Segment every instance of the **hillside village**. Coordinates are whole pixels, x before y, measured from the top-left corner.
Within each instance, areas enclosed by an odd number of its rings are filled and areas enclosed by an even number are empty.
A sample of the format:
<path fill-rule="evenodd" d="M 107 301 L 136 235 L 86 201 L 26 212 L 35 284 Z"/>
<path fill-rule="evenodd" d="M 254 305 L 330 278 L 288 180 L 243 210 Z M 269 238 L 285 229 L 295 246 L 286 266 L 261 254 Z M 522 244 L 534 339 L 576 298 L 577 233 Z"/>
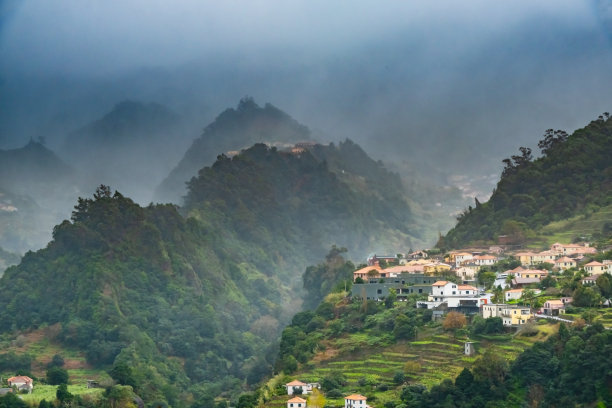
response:
<path fill-rule="evenodd" d="M 450 310 L 470 315 L 479 314 L 484 317 L 503 317 L 504 326 L 516 327 L 526 323 L 535 316 L 542 317 L 564 315 L 566 307 L 572 305 L 574 292 L 580 291 L 579 306 L 610 306 L 609 277 L 612 272 L 612 259 L 602 259 L 600 263 L 597 249 L 588 245 L 554 243 L 549 249 L 539 252 L 513 251 L 500 246 L 452 251 L 446 254 L 429 256 L 428 251 L 419 251 L 405 255 L 386 256 L 374 255 L 367 259 L 367 265 L 360 268 L 353 273 L 352 296 L 377 301 L 384 300 L 393 291 L 398 301 L 405 301 L 411 294 L 427 295 L 427 300 L 417 300 L 417 307 L 432 309 L 435 317 L 440 317 Z M 597 282 L 603 276 L 606 288 L 603 292 Z"/>

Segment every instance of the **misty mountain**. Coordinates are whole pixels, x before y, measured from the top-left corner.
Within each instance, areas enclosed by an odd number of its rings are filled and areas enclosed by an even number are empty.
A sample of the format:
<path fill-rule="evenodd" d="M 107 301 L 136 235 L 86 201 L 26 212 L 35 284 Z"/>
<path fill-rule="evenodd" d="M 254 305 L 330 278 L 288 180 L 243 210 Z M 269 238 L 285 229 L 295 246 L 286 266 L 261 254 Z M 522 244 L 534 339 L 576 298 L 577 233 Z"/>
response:
<path fill-rule="evenodd" d="M 29 250 L 43 247 L 50 239 L 52 226 L 67 215 L 61 209 L 66 209 L 78 194 L 75 171 L 48 148 L 39 142 L 31 141 L 22 148 L 7 150 L 0 150 L 0 246 L 12 252 L 23 253 Z"/>
<path fill-rule="evenodd" d="M 35 191 L 44 194 L 54 194 L 56 184 L 65 184 L 73 182 L 74 170 L 62 160 L 52 151 L 39 142 L 31 141 L 22 148 L 6 150 L 0 150 L 0 185 L 18 194 L 31 194 Z"/>
<path fill-rule="evenodd" d="M 0 278 L 3 274 L 5 269 L 10 266 L 18 264 L 21 260 L 21 256 L 12 252 L 10 252 L 0 247 Z"/>
<path fill-rule="evenodd" d="M 188 129 L 180 116 L 164 106 L 156 103 L 145 103 L 133 101 L 124 101 L 114 106 L 112 110 L 101 118 L 67 135 L 61 153 L 79 170 L 82 185 L 89 186 L 109 183 L 123 191 L 130 191 L 134 198 L 141 203 L 151 202 L 151 192 L 168 173 L 185 149 Z"/>
<path fill-rule="evenodd" d="M 201 136 L 195 140 L 178 164 L 157 189 L 155 196 L 155 201 L 180 203 L 185 193 L 185 183 L 193 177 L 202 167 L 211 165 L 219 154 L 244 149 L 256 143 L 287 145 L 310 140 L 311 132 L 306 126 L 302 125 L 286 113 L 270 104 L 261 107 L 251 98 L 245 97 L 239 103 L 236 109 L 229 108 L 224 111 L 210 124 L 205 128 Z"/>
<path fill-rule="evenodd" d="M 481 204 L 477 200 L 475 208 L 470 207 L 459 216 L 458 223 L 437 245 L 449 248 L 456 248 L 472 243 L 485 243 L 496 242 L 499 235 L 506 235 L 506 240 L 516 244 L 524 243 L 545 225 L 580 215 L 586 216 L 606 207 L 612 205 L 612 163 L 609 158 L 612 147 L 612 121 L 607 113 L 570 135 L 562 131 L 549 129 L 538 145 L 542 151 L 542 157 L 534 159 L 530 148 L 520 147 L 521 153 L 503 161 L 505 165 L 502 175 L 489 201 Z M 610 234 L 612 226 L 609 222 L 602 225 L 598 223 L 582 233 L 593 237 Z"/>
<path fill-rule="evenodd" d="M 52 226 L 52 219 L 49 219 L 36 202 L 30 197 L 15 194 L 1 187 L 0 188 L 0 246 L 9 252 L 22 253 L 33 248 L 39 248 L 45 245 L 48 241 L 50 237 L 50 229 Z"/>

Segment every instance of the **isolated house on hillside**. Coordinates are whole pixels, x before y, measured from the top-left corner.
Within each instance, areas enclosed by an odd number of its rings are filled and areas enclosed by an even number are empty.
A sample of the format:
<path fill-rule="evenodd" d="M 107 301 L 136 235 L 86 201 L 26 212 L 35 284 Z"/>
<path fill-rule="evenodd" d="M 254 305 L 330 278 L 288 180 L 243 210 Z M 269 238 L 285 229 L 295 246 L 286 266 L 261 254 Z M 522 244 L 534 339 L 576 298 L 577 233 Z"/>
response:
<path fill-rule="evenodd" d="M 306 400 L 302 398 L 298 397 L 290 398 L 287 402 L 287 408 L 306 408 Z"/>
<path fill-rule="evenodd" d="M 7 382 L 10 387 L 15 387 L 19 391 L 26 390 L 31 393 L 33 389 L 33 381 L 30 377 L 26 376 L 16 376 L 8 379 Z"/>
<path fill-rule="evenodd" d="M 364 408 L 368 407 L 367 403 L 367 399 L 365 396 L 358 394 L 351 394 L 353 395 L 346 396 L 345 399 L 345 408 Z"/>
<path fill-rule="evenodd" d="M 302 394 L 307 394 L 312 392 L 313 388 L 320 388 L 320 383 L 305 383 L 298 380 L 294 380 L 289 383 L 285 384 L 287 391 L 287 395 Z"/>

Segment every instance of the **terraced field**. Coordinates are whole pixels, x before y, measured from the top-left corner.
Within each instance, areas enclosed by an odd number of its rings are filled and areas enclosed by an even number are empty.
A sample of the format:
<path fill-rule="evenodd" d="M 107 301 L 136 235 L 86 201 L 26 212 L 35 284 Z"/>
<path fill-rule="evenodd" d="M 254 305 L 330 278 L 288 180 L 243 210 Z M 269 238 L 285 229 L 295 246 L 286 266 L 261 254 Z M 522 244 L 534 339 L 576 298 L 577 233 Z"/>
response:
<path fill-rule="evenodd" d="M 544 339 L 552 333 L 556 332 L 557 325 L 540 326 L 540 335 L 529 338 L 509 335 L 470 339 L 476 343 L 477 355 L 472 357 L 464 355 L 464 343 L 467 339 L 456 339 L 450 334 L 446 333 L 439 327 L 421 329 L 417 340 L 399 343 L 384 347 L 380 346 L 355 348 L 355 342 L 363 344 L 364 333 L 346 336 L 325 344 L 326 350 L 292 376 L 306 382 L 320 382 L 323 377 L 342 373 L 348 383 L 341 391 L 348 393 L 357 392 L 368 396 L 368 403 L 376 401 L 375 406 L 381 406 L 387 401 L 398 401 L 402 385 L 394 384 L 394 375 L 399 372 L 405 373 L 406 383 L 417 383 L 430 387 L 448 378 L 454 380 L 464 367 L 470 367 L 478 356 L 489 348 L 493 348 L 507 359 L 512 360 L 535 341 Z M 272 408 L 285 408 L 288 395 L 274 396 L 264 406 Z M 333 399 L 327 398 L 327 406 L 343 406 L 343 399 Z"/>
<path fill-rule="evenodd" d="M 31 372 L 35 377 L 42 378 L 45 376 L 47 365 L 52 359 L 54 355 L 58 354 L 62 356 L 64 360 L 64 367 L 68 372 L 73 389 L 78 394 L 95 393 L 94 391 L 81 392 L 80 386 L 84 387 L 88 379 L 100 381 L 109 381 L 110 377 L 105 371 L 93 369 L 86 361 L 84 353 L 78 350 L 63 347 L 58 343 L 52 340 L 57 334 L 59 330 L 57 325 L 47 327 L 20 334 L 14 338 L 3 336 L 0 340 L 0 349 L 3 353 L 12 351 L 18 354 L 27 353 L 33 357 Z M 16 374 L 11 372 L 0 373 L 4 378 Z M 33 393 L 40 395 L 44 388 L 39 388 L 39 393 Z M 35 380 L 35 388 L 40 383 Z M 52 387 L 54 391 L 57 387 Z"/>
<path fill-rule="evenodd" d="M 591 213 L 576 216 L 572 218 L 551 223 L 543 227 L 539 238 L 541 239 L 540 245 L 549 246 L 556 242 L 572 242 L 572 238 L 583 236 L 589 236 L 595 232 L 601 231 L 602 226 L 606 223 L 612 222 L 612 205 L 598 209 Z"/>

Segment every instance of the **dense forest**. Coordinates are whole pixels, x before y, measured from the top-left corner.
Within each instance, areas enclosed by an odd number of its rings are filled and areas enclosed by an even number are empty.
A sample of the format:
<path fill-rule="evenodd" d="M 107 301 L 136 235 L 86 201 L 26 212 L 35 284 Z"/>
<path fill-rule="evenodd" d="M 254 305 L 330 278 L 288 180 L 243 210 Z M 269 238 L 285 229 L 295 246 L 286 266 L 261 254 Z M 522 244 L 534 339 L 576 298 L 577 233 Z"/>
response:
<path fill-rule="evenodd" d="M 173 205 L 159 205 L 142 208 L 117 192 L 101 187 L 92 199 L 80 199 L 71 219 L 55 227 L 53 241 L 43 250 L 27 253 L 19 266 L 7 269 L 0 286 L 1 328 L 3 332 L 35 328 L 44 325 L 60 324 L 56 341 L 85 351 L 88 362 L 98 367 L 129 367 L 130 374 L 117 379 L 123 384 L 132 385 L 138 394 L 150 401 L 160 399 L 176 405 L 188 389 L 196 394 L 205 392 L 194 385 L 204 382 L 218 386 L 222 380 L 226 390 L 239 387 L 245 375 L 252 382 L 268 371 L 272 361 L 266 361 L 266 347 L 270 342 L 281 314 L 281 284 L 277 279 L 260 273 L 237 254 L 229 254 L 214 243 L 219 239 L 215 232 L 206 229 L 194 219 L 183 219 Z M 219 388 L 205 391 L 218 393 Z M 184 364 L 170 355 L 185 360 Z"/>
<path fill-rule="evenodd" d="M 530 148 L 520 147 L 521 153 L 503 161 L 505 165 L 501 177 L 489 201 L 485 203 L 476 202 L 475 207 L 470 207 L 459 216 L 457 225 L 437 243 L 439 247 L 456 248 L 472 243 L 496 242 L 499 235 L 506 235 L 508 241 L 515 244 L 523 244 L 529 236 L 530 232 L 550 223 L 612 204 L 612 163 L 609 158 L 612 147 L 612 122 L 607 112 L 584 128 L 577 130 L 571 135 L 559 130 L 548 129 L 538 146 L 541 150 L 541 156 L 535 159 Z M 601 230 L 594 233 L 609 234 L 612 230 L 612 225 L 600 225 Z"/>
<path fill-rule="evenodd" d="M 409 248 L 413 240 L 419 240 L 419 229 L 408 204 L 401 196 L 401 182 L 383 167 L 367 157 L 357 145 L 347 140 L 339 145 L 317 146 L 314 154 L 307 150 L 300 154 L 285 153 L 260 143 L 231 158 L 221 155 L 213 166 L 202 169 L 188 184 L 189 193 L 185 198 L 184 211 L 215 228 L 233 232 L 244 239 L 258 242 L 266 257 L 284 258 L 288 253 L 299 253 L 309 259 L 320 259 L 333 244 L 340 244 L 348 248 L 353 256 L 363 258 L 371 251 L 384 252 L 397 247 Z M 369 166 L 377 167 L 378 173 L 370 173 L 367 178 L 351 171 L 356 150 L 364 171 Z M 343 168 L 335 173 L 325 159 L 326 155 L 334 156 L 334 167 Z M 348 178 L 364 178 L 361 187 L 344 181 Z"/>

